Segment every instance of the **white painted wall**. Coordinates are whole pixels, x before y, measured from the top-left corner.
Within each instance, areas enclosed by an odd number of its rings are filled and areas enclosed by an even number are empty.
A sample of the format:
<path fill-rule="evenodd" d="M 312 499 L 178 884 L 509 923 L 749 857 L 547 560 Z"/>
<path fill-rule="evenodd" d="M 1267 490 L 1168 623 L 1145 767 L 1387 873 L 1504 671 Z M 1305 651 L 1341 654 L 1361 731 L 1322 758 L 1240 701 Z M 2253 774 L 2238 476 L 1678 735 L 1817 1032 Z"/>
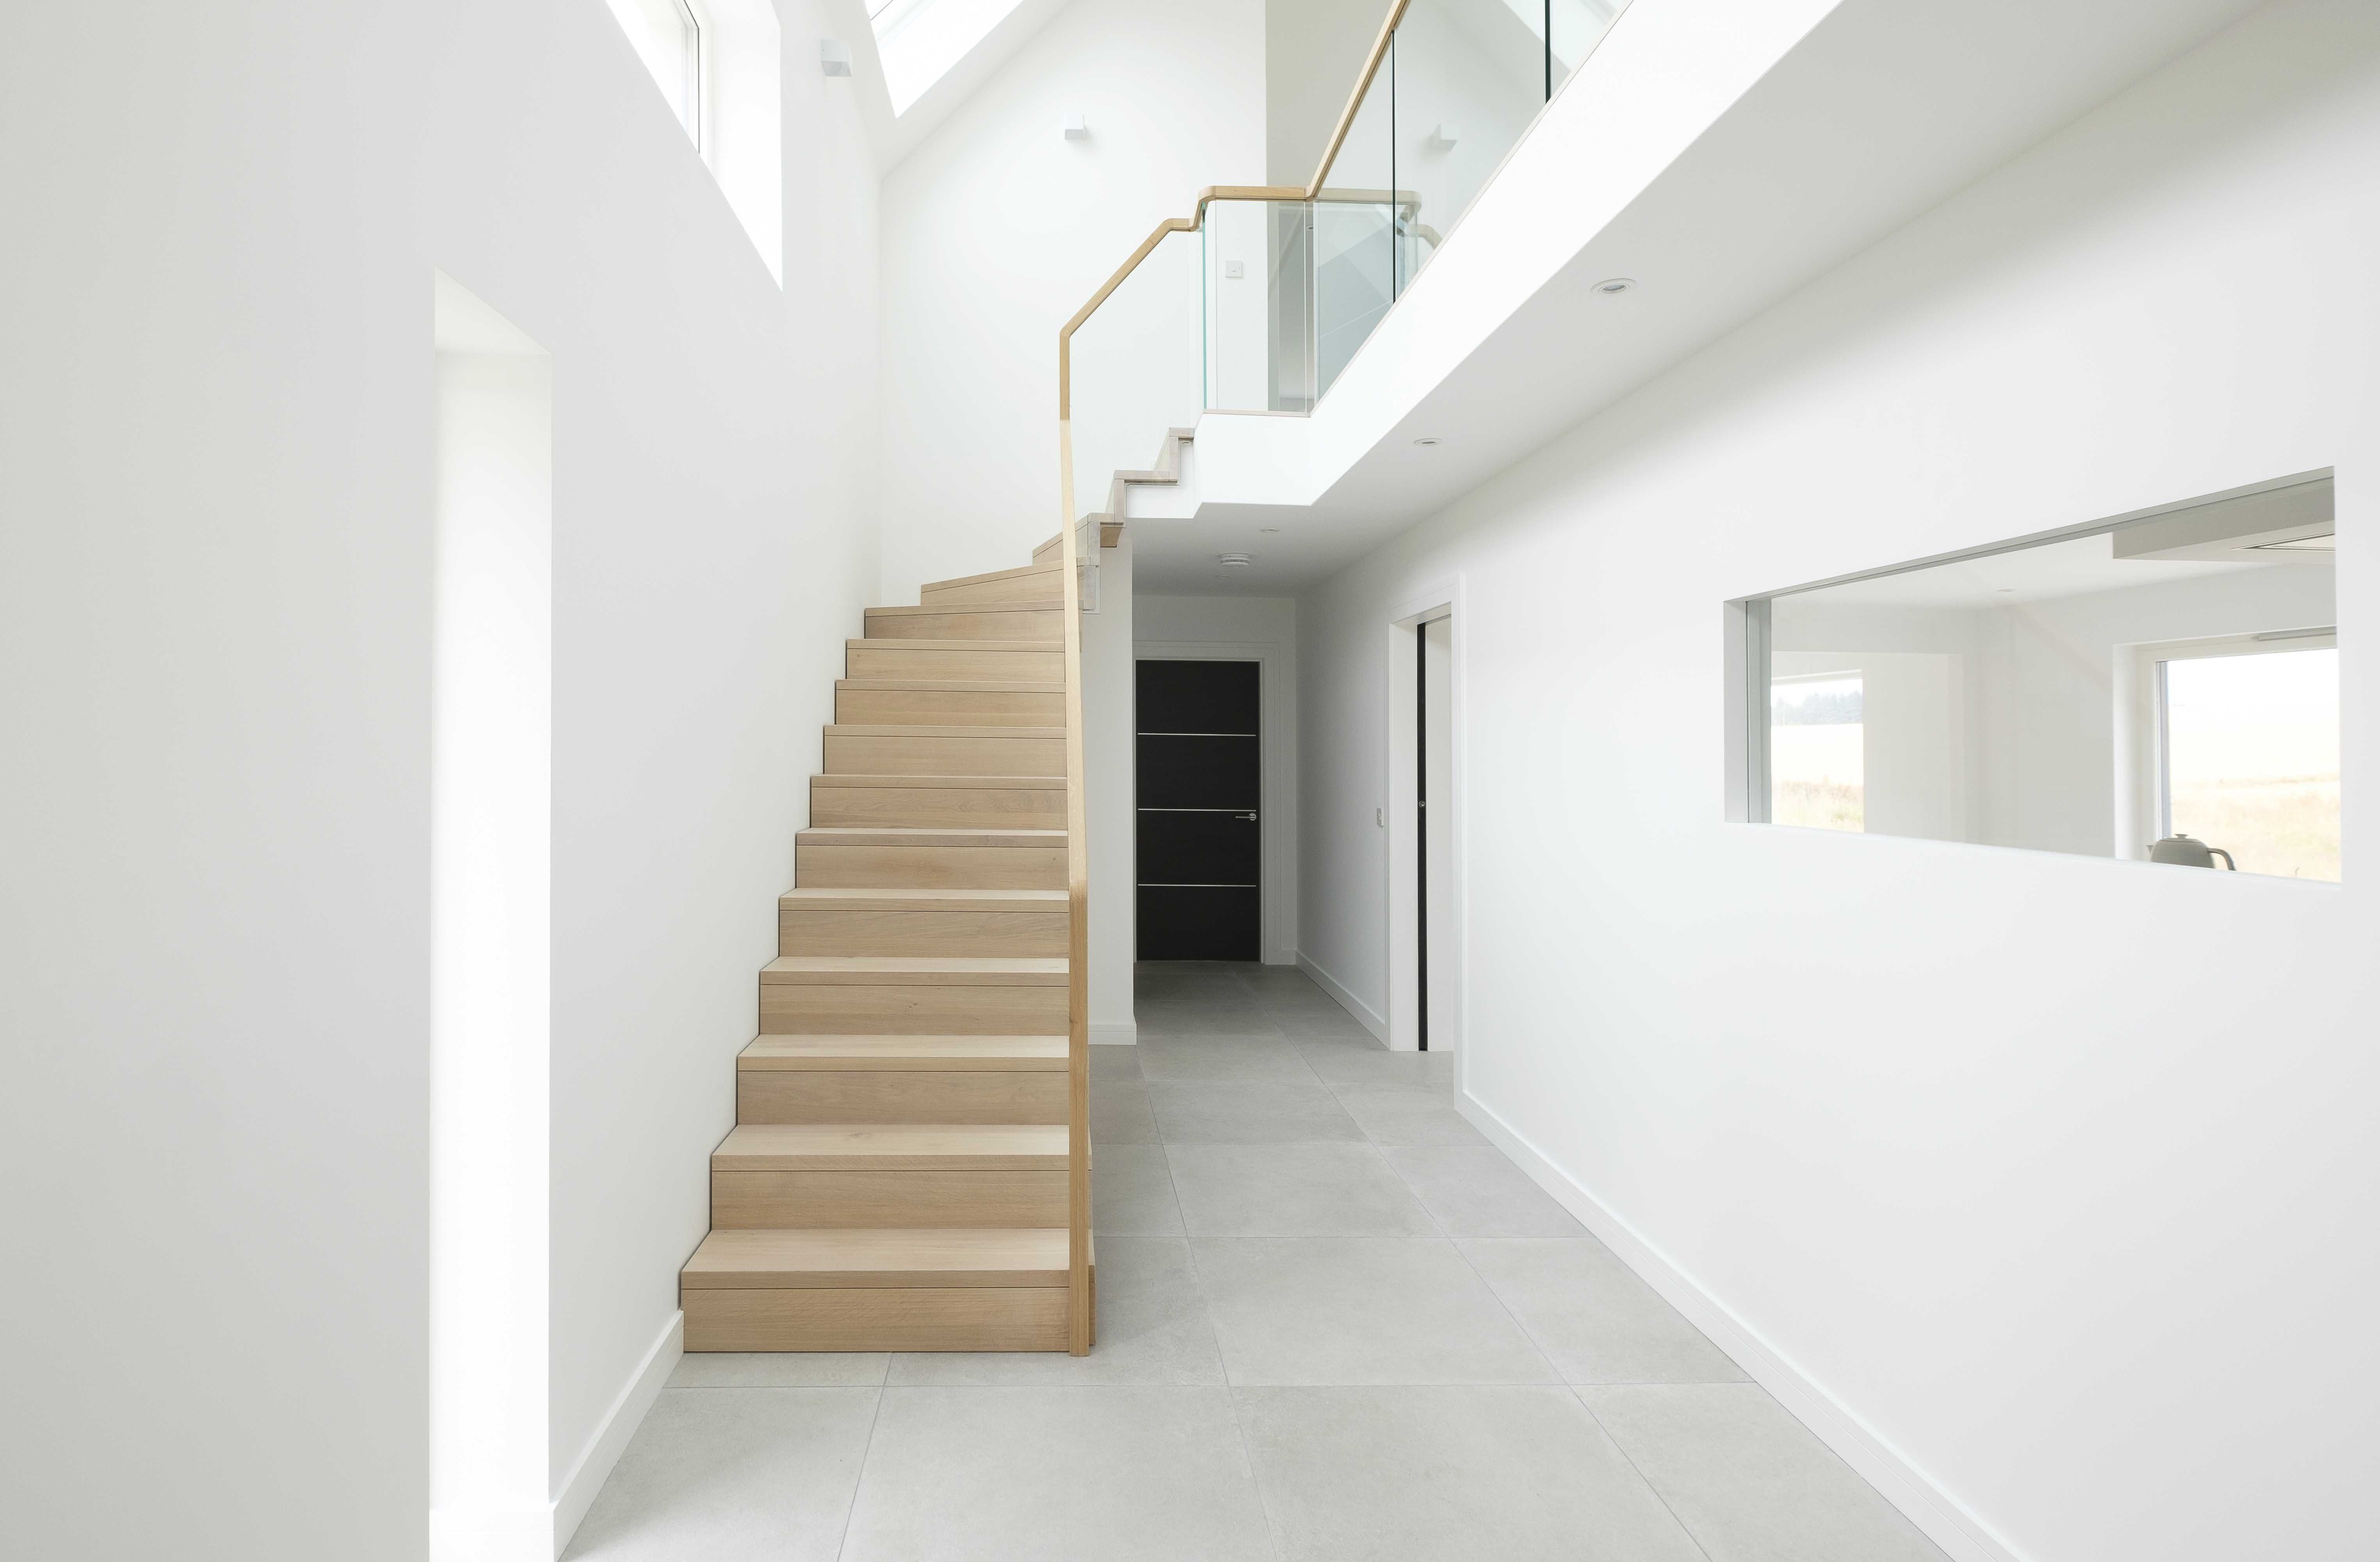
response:
<path fill-rule="evenodd" d="M 882 602 L 910 602 L 923 581 L 1014 566 L 1057 529 L 1056 342 L 1058 330 L 1163 218 L 1187 216 L 1201 187 L 1261 181 L 1264 154 L 1264 14 L 1261 0 L 1181 6 L 1156 0 L 1075 0 L 886 176 L 882 195 Z M 1166 428 L 1199 401 L 1198 259 L 1192 239 L 1143 298 L 1121 297 L 1118 321 L 1137 304 L 1160 342 L 1082 343 L 1077 353 L 1077 421 L 1089 426 L 1116 394 L 1154 395 L 1148 381 L 1163 373 L 1171 396 L 1133 419 L 1080 508 L 1103 504 L 1108 470 L 1148 463 Z M 1088 139 L 1065 139 L 1061 123 L 1072 112 L 1087 117 Z"/>
<path fill-rule="evenodd" d="M 1266 964 L 1295 964 L 1299 913 L 1297 871 L 1299 720 L 1298 636 L 1295 600 L 1284 598 L 1143 594 L 1135 599 L 1133 630 L 1138 659 L 1202 658 L 1259 661 L 1263 931 L 1261 945 Z"/>
<path fill-rule="evenodd" d="M 1087 832 L 1089 865 L 1090 1040 L 1095 1043 L 1130 1045 L 1137 1041 L 1134 1000 L 1134 969 L 1136 934 L 1136 850 L 1134 632 L 1135 620 L 1133 569 L 1135 527 L 1126 526 L 1114 548 L 1099 550 L 1098 610 L 1082 617 L 1082 642 Z"/>
<path fill-rule="evenodd" d="M 2380 1217 L 2368 1122 L 2379 916 L 2359 890 L 1982 846 L 1724 824 L 1724 600 L 2337 464 L 2349 815 L 2370 801 L 2380 735 L 2353 626 L 2380 611 L 2380 569 L 2356 540 L 2375 526 L 2375 320 L 2380 318 L 2380 11 L 2344 0 L 2269 6 L 1301 599 L 1305 953 L 1372 1004 L 1388 990 L 1380 885 L 1387 624 L 1425 586 L 1461 581 L 1467 1108 L 1961 1557 L 2360 1556 L 2372 1540 L 2360 1492 L 2380 1450 L 2369 1305 L 2380 1267 L 2364 1232 Z"/>
<path fill-rule="evenodd" d="M 421 1559 L 426 1537 L 433 265 L 448 272 L 552 351 L 554 381 L 552 1383 L 548 1476 L 563 1496 L 613 1406 L 668 1333 L 675 1268 L 706 1227 L 705 1154 L 732 1119 L 733 1054 L 747 1038 L 832 676 L 873 579 L 874 174 L 838 88 L 817 74 L 812 6 L 783 0 L 786 250 L 783 292 L 598 0 L 451 0 L 391 9 L 261 0 L 241 8 L 154 7 L 128 33 L 74 7 L 12 6 L 0 25 L 0 202 L 18 217 L 0 257 L 0 809 L 11 822 L 0 935 L 10 1008 L 0 1175 L 8 1189 L 0 1323 L 20 1350 L 0 1421 L 0 1507 L 11 1556 Z"/>

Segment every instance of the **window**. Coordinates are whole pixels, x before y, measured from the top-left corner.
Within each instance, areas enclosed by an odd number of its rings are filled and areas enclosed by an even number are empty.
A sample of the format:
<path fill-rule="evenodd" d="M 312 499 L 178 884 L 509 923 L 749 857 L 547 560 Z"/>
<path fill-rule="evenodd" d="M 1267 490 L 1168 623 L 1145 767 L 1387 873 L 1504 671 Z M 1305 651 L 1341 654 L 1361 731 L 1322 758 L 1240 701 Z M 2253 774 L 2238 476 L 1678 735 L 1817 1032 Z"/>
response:
<path fill-rule="evenodd" d="M 610 0 L 613 9 L 636 50 L 698 150 L 706 148 L 703 103 L 704 32 L 701 19 L 689 0 Z"/>
<path fill-rule="evenodd" d="M 905 113 L 1014 10 L 1021 0 L 868 0 L 868 11 L 894 115 Z"/>
<path fill-rule="evenodd" d="M 1749 822 L 2027 848 L 2314 879 L 2340 878 L 2340 751 L 2332 478 L 2320 472 L 2179 504 L 2101 526 L 1785 590 L 1732 604 L 1742 631 L 1735 815 Z"/>
<path fill-rule="evenodd" d="M 2240 871 L 2337 881 L 2339 877 L 2338 651 L 2326 635 L 2175 650 L 2155 660 L 2158 834 L 2162 837 L 2189 836 L 2230 858 Z"/>
<path fill-rule="evenodd" d="M 1858 672 L 1772 677 L 1769 749 L 1772 823 L 1856 831 L 1864 829 L 1864 682 Z"/>
<path fill-rule="evenodd" d="M 782 33 L 772 0 L 607 0 L 634 51 L 653 79 L 771 275 L 782 286 L 783 263 L 783 212 Z"/>

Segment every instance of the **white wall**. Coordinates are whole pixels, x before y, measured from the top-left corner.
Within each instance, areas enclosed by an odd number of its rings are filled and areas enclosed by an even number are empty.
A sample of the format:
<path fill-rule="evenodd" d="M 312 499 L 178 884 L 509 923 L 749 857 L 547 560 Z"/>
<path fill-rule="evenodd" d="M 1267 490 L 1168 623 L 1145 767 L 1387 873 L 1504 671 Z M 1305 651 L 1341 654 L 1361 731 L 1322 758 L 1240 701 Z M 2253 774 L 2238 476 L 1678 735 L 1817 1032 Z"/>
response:
<path fill-rule="evenodd" d="M 20 1348 L 0 1423 L 0 1549 L 24 1556 L 420 1559 L 425 1551 L 433 266 L 447 271 L 552 351 L 554 375 L 552 1480 L 562 1483 L 674 1313 L 674 1271 L 706 1227 L 705 1155 L 732 1119 L 733 1054 L 747 1038 L 840 648 L 872 583 L 873 176 L 845 108 L 817 72 L 812 7 L 784 3 L 786 286 L 781 290 L 599 0 L 485 0 L 386 8 L 261 1 L 243 7 L 152 7 L 128 33 L 75 7 L 12 6 L 0 29 L 0 201 L 16 215 L 0 272 L 0 723 L 13 754 L 0 784 L 11 832 L 0 943 L 11 998 L 0 1174 L 8 1189 L 0 1323 Z"/>
<path fill-rule="evenodd" d="M 1015 566 L 1057 529 L 1056 333 L 1162 218 L 1186 216 L 1206 185 L 1260 182 L 1264 153 L 1264 15 L 1261 0 L 1178 6 L 1159 0 L 1075 0 L 886 176 L 882 195 L 882 602 L 910 602 L 921 582 Z M 1142 303 L 1154 316 L 1179 320 L 1168 357 L 1173 401 L 1195 413 L 1199 397 L 1197 266 L 1194 249 Z M 1078 421 L 1092 421 L 1119 390 L 1146 394 L 1147 359 L 1091 361 L 1099 346 L 1086 342 L 1077 352 Z M 1117 464 L 1146 465 L 1169 423 L 1185 420 L 1169 406 L 1132 430 Z M 1062 137 L 1067 114 L 1085 115 L 1088 139 Z M 1105 470 L 1079 507 L 1104 503 Z"/>
<path fill-rule="evenodd" d="M 1134 527 L 1126 526 L 1114 548 L 1099 550 L 1098 610 L 1081 618 L 1087 820 L 1090 920 L 1089 1033 L 1093 1043 L 1130 1045 L 1136 1041 L 1134 997 L 1136 894 L 1135 795 Z"/>
<path fill-rule="evenodd" d="M 1135 599 L 1134 627 L 1135 657 L 1148 659 L 1212 657 L 1220 660 L 1252 660 L 1260 662 L 1262 959 L 1271 964 L 1294 964 L 1299 913 L 1297 871 L 1299 720 L 1298 635 L 1294 599 L 1279 598 L 1142 594 Z"/>
<path fill-rule="evenodd" d="M 1465 1105 L 1959 1556 L 2352 1557 L 2371 1548 L 2360 1492 L 2380 1450 L 2368 1302 L 2380 1277 L 2368 1232 L 2380 1214 L 2366 1119 L 2380 1071 L 2368 1042 L 2380 917 L 2355 885 L 2195 875 L 2053 853 L 1723 824 L 1724 600 L 2337 464 L 2350 816 L 2380 766 L 2380 734 L 2353 627 L 2380 609 L 2380 569 L 2356 540 L 2374 527 L 2380 253 L 2380 11 L 2346 0 L 2268 6 L 1302 599 L 1305 953 L 1374 1004 L 1386 990 L 1378 804 L 1390 615 L 1423 587 L 1452 577 L 1463 592 Z"/>

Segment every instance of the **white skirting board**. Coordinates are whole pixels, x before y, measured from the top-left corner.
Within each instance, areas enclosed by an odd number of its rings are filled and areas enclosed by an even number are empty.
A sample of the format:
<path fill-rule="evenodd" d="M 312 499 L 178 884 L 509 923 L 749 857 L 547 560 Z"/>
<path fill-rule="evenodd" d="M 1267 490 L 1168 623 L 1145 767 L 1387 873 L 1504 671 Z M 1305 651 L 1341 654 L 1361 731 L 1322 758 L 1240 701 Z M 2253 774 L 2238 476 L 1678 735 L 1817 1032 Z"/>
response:
<path fill-rule="evenodd" d="M 669 1380 L 683 1353 L 683 1312 L 673 1312 L 642 1362 L 617 1395 L 569 1474 L 562 1482 L 552 1502 L 553 1556 L 559 1559 L 634 1434 Z"/>
<path fill-rule="evenodd" d="M 1093 1045 L 1136 1045 L 1136 1022 L 1094 1022 L 1088 1025 L 1088 1042 Z"/>
<path fill-rule="evenodd" d="M 1815 1381 L 1492 1111 L 1466 1091 L 1457 1091 L 1456 1108 L 1638 1275 L 1958 1562 L 2022 1562 L 2022 1555 Z"/>
<path fill-rule="evenodd" d="M 1295 964 L 1319 986 L 1386 1047 L 1389 1043 L 1389 1027 L 1387 1020 L 1355 997 L 1326 971 L 1301 951 L 1296 957 Z"/>

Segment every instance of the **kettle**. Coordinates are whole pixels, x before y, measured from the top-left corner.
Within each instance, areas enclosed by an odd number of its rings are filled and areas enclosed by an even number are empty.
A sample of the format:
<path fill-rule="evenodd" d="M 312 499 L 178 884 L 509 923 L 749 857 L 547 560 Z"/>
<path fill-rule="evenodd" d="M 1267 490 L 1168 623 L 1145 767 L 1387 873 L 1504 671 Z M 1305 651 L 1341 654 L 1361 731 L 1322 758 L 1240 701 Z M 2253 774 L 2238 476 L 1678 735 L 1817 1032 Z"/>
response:
<path fill-rule="evenodd" d="M 2227 850 L 2211 846 L 2186 834 L 2179 833 L 2152 842 L 2147 848 L 2150 862 L 2212 868 L 2215 856 L 2222 857 L 2227 869 L 2237 871 L 2236 863 Z"/>

